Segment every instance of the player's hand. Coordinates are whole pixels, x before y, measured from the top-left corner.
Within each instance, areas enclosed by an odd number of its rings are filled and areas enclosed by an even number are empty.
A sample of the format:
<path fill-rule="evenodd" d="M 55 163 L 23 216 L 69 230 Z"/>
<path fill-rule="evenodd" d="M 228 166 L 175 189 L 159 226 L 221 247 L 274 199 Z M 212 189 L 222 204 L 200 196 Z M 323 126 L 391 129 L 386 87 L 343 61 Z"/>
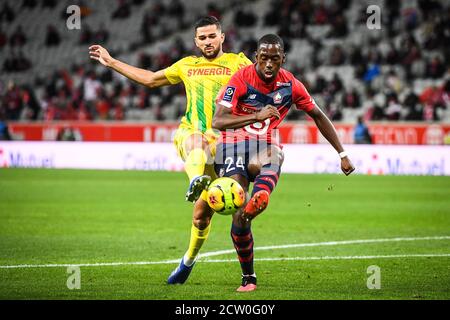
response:
<path fill-rule="evenodd" d="M 348 157 L 345 157 L 341 159 L 341 169 L 344 174 L 348 176 L 350 174 L 355 170 L 355 168 L 352 163 Z"/>
<path fill-rule="evenodd" d="M 273 117 L 280 118 L 280 114 L 276 107 L 275 107 L 271 105 L 267 105 L 261 109 L 257 114 L 256 112 L 256 117 L 257 121 L 263 121 L 269 118 Z"/>
<path fill-rule="evenodd" d="M 106 49 L 99 45 L 93 45 L 89 47 L 89 54 L 91 59 L 99 61 L 102 65 L 109 67 L 113 59 L 110 55 L 109 53 Z"/>

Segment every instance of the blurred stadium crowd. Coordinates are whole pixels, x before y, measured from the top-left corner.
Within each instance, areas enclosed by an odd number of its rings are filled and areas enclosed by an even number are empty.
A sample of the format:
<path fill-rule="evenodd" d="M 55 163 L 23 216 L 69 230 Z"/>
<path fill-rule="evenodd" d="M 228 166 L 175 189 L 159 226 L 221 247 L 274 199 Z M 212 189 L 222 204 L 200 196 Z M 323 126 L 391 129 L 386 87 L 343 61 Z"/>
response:
<path fill-rule="evenodd" d="M 224 51 L 243 51 L 249 58 L 253 58 L 257 39 L 265 33 L 276 32 L 285 40 L 287 51 L 287 62 L 285 67 L 302 80 L 321 108 L 335 121 L 354 122 L 361 115 L 365 120 L 418 121 L 450 121 L 450 2 L 433 0 L 326 1 L 264 0 L 244 2 L 233 0 L 220 3 L 189 0 L 171 0 L 157 1 L 131 0 L 105 1 L 7 0 L 0 5 L 0 120 L 18 121 L 53 120 L 118 120 L 175 121 L 183 115 L 185 108 L 184 89 L 180 85 L 151 90 L 135 84 L 90 60 L 88 54 L 88 45 L 96 43 L 108 48 L 112 56 L 131 64 L 154 71 L 164 68 L 184 56 L 195 53 L 193 42 L 193 22 L 201 15 L 214 15 L 222 20 L 226 37 Z M 81 30 L 67 30 L 66 21 L 70 15 L 65 10 L 72 4 L 77 4 L 81 10 Z M 377 4 L 381 9 L 381 29 L 370 30 L 365 23 L 370 15 L 366 11 L 368 4 Z M 291 120 L 303 120 L 305 115 L 293 112 L 287 117 Z"/>

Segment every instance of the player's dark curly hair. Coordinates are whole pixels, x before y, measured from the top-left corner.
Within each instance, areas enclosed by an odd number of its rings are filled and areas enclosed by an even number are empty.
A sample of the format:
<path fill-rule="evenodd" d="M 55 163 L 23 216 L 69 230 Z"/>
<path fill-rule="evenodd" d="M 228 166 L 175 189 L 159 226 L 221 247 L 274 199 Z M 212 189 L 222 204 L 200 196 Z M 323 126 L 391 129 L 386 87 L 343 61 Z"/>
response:
<path fill-rule="evenodd" d="M 266 34 L 258 40 L 257 47 L 259 49 L 261 44 L 279 44 L 280 48 L 284 51 L 284 43 L 282 39 L 282 38 L 275 34 Z"/>
<path fill-rule="evenodd" d="M 195 30 L 196 32 L 198 28 L 210 25 L 216 25 L 219 30 L 221 30 L 221 24 L 219 20 L 216 17 L 212 16 L 205 16 L 196 21 L 195 25 Z"/>

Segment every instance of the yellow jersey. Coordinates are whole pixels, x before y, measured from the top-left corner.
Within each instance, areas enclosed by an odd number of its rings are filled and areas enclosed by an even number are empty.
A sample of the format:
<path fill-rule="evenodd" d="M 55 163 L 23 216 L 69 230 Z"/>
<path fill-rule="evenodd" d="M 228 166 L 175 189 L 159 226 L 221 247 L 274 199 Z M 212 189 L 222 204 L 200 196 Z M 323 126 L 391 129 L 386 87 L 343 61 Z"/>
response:
<path fill-rule="evenodd" d="M 210 62 L 205 57 L 189 56 L 181 59 L 164 70 L 164 74 L 171 84 L 176 84 L 182 81 L 184 84 L 186 92 L 187 104 L 186 112 L 181 121 L 181 125 L 186 125 L 203 133 L 212 128 L 212 120 L 215 110 L 215 99 L 221 87 L 227 84 L 233 74 L 238 70 L 252 63 L 242 52 L 238 54 L 232 53 L 225 53 Z"/>

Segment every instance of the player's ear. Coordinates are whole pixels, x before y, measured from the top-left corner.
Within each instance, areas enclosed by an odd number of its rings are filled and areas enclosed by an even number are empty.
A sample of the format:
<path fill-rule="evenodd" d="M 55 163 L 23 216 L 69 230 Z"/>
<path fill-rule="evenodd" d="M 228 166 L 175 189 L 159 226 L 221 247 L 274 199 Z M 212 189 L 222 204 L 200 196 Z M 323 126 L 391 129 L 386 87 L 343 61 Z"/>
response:
<path fill-rule="evenodd" d="M 195 36 L 193 40 L 194 43 L 197 48 L 199 48 L 198 44 L 197 43 L 197 37 Z"/>
<path fill-rule="evenodd" d="M 225 40 L 225 33 L 221 33 L 221 43 L 223 44 Z"/>
<path fill-rule="evenodd" d="M 284 64 L 286 61 L 286 55 L 287 54 L 283 53 L 282 63 Z"/>

